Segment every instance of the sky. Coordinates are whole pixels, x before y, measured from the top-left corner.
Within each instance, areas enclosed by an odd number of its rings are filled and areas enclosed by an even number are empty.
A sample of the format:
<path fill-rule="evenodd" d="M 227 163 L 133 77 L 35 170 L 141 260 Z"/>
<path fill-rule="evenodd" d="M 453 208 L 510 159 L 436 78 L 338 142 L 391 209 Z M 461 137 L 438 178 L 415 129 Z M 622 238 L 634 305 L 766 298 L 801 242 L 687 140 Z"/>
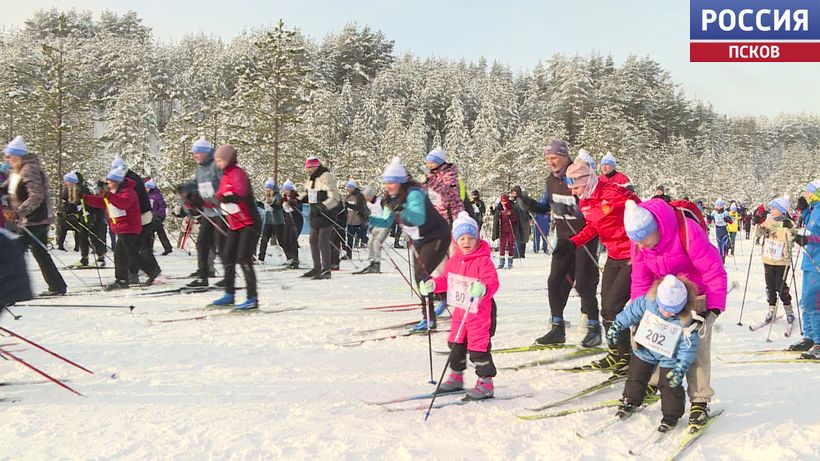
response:
<path fill-rule="evenodd" d="M 52 7 L 86 9 L 97 12 L 107 9 L 118 12 L 134 10 L 153 31 L 155 38 L 165 41 L 178 39 L 189 33 L 203 32 L 219 36 L 228 41 L 245 29 L 273 25 L 280 17 L 288 27 L 297 27 L 308 36 L 319 39 L 351 22 L 382 30 L 388 39 L 394 40 L 396 54 L 408 51 L 420 57 L 435 56 L 456 59 L 477 60 L 480 56 L 507 64 L 514 70 L 527 70 L 556 52 L 585 55 L 591 52 L 611 54 L 619 64 L 630 54 L 647 55 L 659 62 L 682 87 L 689 97 L 711 102 L 717 110 L 733 115 L 775 115 L 782 112 L 820 113 L 820 63 L 689 63 L 689 2 L 685 0 L 624 1 L 582 0 L 512 0 L 508 2 L 480 0 L 351 0 L 343 1 L 321 0 L 231 0 L 143 0 L 139 1 L 107 0 L 4 0 L 0 25 L 19 26 L 38 9 Z"/>

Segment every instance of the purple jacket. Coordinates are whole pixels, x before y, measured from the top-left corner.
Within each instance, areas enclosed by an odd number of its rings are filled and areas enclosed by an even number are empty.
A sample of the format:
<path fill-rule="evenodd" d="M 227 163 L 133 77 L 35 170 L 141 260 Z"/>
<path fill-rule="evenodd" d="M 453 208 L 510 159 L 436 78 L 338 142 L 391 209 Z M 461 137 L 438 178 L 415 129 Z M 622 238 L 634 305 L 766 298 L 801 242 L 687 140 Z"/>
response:
<path fill-rule="evenodd" d="M 152 211 L 153 216 L 160 221 L 164 221 L 166 217 L 166 203 L 161 193 L 157 187 L 148 191 L 148 197 L 151 203 Z"/>
<path fill-rule="evenodd" d="M 709 242 L 707 233 L 693 219 L 685 219 L 688 232 L 688 251 L 684 249 L 679 232 L 677 220 L 673 208 L 661 199 L 652 199 L 637 205 L 650 211 L 657 221 L 660 240 L 653 249 L 643 248 L 639 250 L 633 242 L 630 249 L 632 257 L 631 296 L 632 300 L 644 295 L 649 291 L 655 281 L 668 274 L 684 276 L 697 286 L 700 295 L 706 295 L 706 309 L 725 310 L 727 293 L 727 276 L 718 249 Z"/>

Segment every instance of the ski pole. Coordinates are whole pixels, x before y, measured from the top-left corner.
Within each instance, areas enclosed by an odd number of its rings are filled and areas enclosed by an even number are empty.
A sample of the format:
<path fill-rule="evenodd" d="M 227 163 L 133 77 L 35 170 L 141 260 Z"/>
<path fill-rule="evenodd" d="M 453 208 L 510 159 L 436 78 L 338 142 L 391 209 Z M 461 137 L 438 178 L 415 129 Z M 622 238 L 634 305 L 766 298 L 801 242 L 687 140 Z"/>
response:
<path fill-rule="evenodd" d="M 602 272 L 604 270 L 600 266 L 600 264 L 597 258 L 595 258 L 589 249 L 586 244 L 582 245 L 582 246 L 587 254 L 593 262 L 598 269 Z M 573 236 L 577 235 L 577 234 L 573 227 L 568 223 L 566 215 L 563 215 L 561 219 L 570 230 Z"/>
<path fill-rule="evenodd" d="M 745 281 L 743 294 L 740 313 L 739 319 L 737 325 L 742 327 L 742 317 L 744 309 L 747 290 L 750 273 L 751 266 L 752 262 L 752 258 L 754 254 L 754 251 L 751 251 L 750 254 L 746 277 Z M 764 244 L 766 238 L 764 234 L 763 242 Z"/>
<path fill-rule="evenodd" d="M 408 275 L 411 279 L 412 277 L 412 266 L 409 245 L 407 247 L 407 256 L 406 260 L 408 264 Z M 412 293 L 413 292 L 415 287 L 414 288 L 411 284 L 411 299 L 413 298 Z"/>
<path fill-rule="evenodd" d="M 90 374 L 94 374 L 92 371 L 52 351 L 22 336 L 14 332 L 3 327 L 0 327 L 0 331 L 1 330 L 45 352 Z"/>
<path fill-rule="evenodd" d="M 801 335 L 805 334 L 804 333 L 802 323 L 801 306 L 799 296 L 799 291 L 797 286 L 797 282 L 795 274 L 797 270 L 796 263 L 799 263 L 800 253 L 802 247 L 798 246 L 797 257 L 792 261 L 790 252 L 790 262 L 792 266 L 792 278 L 797 310 L 798 323 Z"/>
<path fill-rule="evenodd" d="M 85 229 L 88 234 L 92 236 L 105 246 L 107 247 L 107 245 L 103 240 L 87 227 L 80 222 L 78 220 L 77 224 L 78 224 L 84 229 Z M 116 262 L 107 254 L 104 255 L 112 264 Z M 78 230 L 75 228 L 76 231 L 80 231 Z"/>
<path fill-rule="evenodd" d="M 95 267 L 101 287 L 104 287 L 98 265 L 97 260 L 97 255 L 93 245 L 92 246 L 89 241 L 88 244 L 91 248 L 92 253 L 94 260 Z M 82 232 L 74 226 L 71 222 L 66 220 L 67 224 L 74 229 L 77 234 Z M 87 236 L 85 240 L 88 240 Z"/>
<path fill-rule="evenodd" d="M 78 308 L 99 308 L 122 309 L 129 309 L 129 311 L 133 311 L 136 307 L 133 305 L 115 305 L 93 304 L 32 304 L 25 303 L 21 304 L 14 304 L 15 306 L 24 307 L 55 307 Z"/>
<path fill-rule="evenodd" d="M 388 251 L 384 251 L 389 260 L 391 264 L 397 271 L 401 275 L 404 280 L 410 287 L 412 292 L 421 300 L 422 298 L 408 278 L 400 269 L 397 264 Z M 386 244 L 382 243 L 382 249 L 385 250 L 385 245 Z"/>
<path fill-rule="evenodd" d="M 473 303 L 476 299 L 471 296 L 468 309 L 466 309 L 462 318 L 447 359 L 439 380 L 434 391 L 430 404 L 425 415 L 425 422 L 426 422 L 430 414 L 436 399 L 445 374 L 452 360 L 454 348 L 459 345 L 458 341 Z"/>
<path fill-rule="evenodd" d="M 50 252 L 43 242 L 42 242 L 30 231 L 24 226 L 20 224 L 19 228 L 23 229 L 26 234 L 35 242 L 45 250 L 49 255 L 55 259 L 62 265 L 66 267 L 69 271 L 73 275 L 85 285 L 91 286 L 87 283 L 80 277 L 61 260 L 55 255 Z"/>
<path fill-rule="evenodd" d="M 70 387 L 65 384 L 59 380 L 47 374 L 38 368 L 28 363 L 5 349 L 0 348 L 0 354 L 8 356 L 52 382 L 75 394 L 79 396 L 84 396 L 84 395 Z"/>
<path fill-rule="evenodd" d="M 431 307 L 433 303 L 433 297 L 432 293 L 427 296 L 426 310 L 426 314 L 427 319 L 426 323 L 428 340 L 429 364 L 430 372 L 430 384 L 437 384 L 433 376 L 432 349 L 431 326 Z"/>
<path fill-rule="evenodd" d="M 14 314 L 8 307 L 9 306 L 4 306 L 3 309 L 7 311 L 14 319 L 14 320 L 18 320 L 23 316 Z"/>

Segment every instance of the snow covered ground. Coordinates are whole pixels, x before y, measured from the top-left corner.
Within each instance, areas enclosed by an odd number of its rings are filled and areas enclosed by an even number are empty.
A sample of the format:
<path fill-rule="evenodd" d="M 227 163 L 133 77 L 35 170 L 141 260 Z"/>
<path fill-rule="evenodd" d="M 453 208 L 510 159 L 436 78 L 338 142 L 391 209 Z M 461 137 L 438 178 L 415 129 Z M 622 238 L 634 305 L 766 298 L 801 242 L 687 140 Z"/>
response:
<path fill-rule="evenodd" d="M 92 377 L 10 337 L 0 337 L 8 350 L 67 382 L 86 397 L 78 397 L 50 383 L 1 386 L 0 396 L 12 400 L 0 404 L 0 458 L 20 460 L 103 459 L 245 460 L 250 459 L 551 459 L 574 460 L 632 459 L 627 450 L 654 429 L 661 418 L 658 404 L 591 441 L 575 436 L 609 418 L 612 409 L 536 421 L 518 420 L 515 415 L 529 414 L 528 408 L 562 398 L 603 378 L 597 374 L 571 374 L 544 367 L 498 372 L 496 396 L 533 395 L 436 409 L 425 424 L 422 410 L 391 412 L 370 402 L 430 391 L 427 338 L 418 336 L 371 342 L 354 347 L 334 345 L 402 330 L 359 331 L 418 319 L 417 312 L 382 312 L 362 307 L 411 302 L 408 287 L 386 260 L 382 265 L 390 274 L 354 276 L 348 271 L 363 264 L 352 260 L 328 282 L 299 279 L 300 271 L 258 271 L 262 311 L 303 306 L 307 309 L 268 315 L 255 314 L 158 324 L 150 321 L 198 314 L 179 310 L 203 306 L 218 296 L 217 292 L 159 297 L 142 296 L 139 288 L 112 293 L 96 293 L 34 302 L 41 305 L 64 303 L 135 304 L 136 310 L 14 306 L 19 321 L 5 314 L 1 325 L 49 347 L 96 372 Z M 761 358 L 735 352 L 784 347 L 798 337 L 783 338 L 784 322 L 774 325 L 773 343 L 765 343 L 766 329 L 751 333 L 745 325 L 762 320 L 766 309 L 762 264 L 754 255 L 742 327 L 737 325 L 750 246 L 744 239 L 734 262 L 727 260 L 730 279 L 741 283 L 716 327 L 713 346 L 713 408 L 727 411 L 682 459 L 693 460 L 820 460 L 820 401 L 815 393 L 820 372 L 817 364 L 732 365 L 721 361 Z M 497 348 L 530 344 L 547 326 L 546 281 L 549 257 L 531 254 L 512 270 L 500 271 L 498 330 L 493 342 Z M 158 256 L 167 283 L 144 291 L 180 286 L 188 280 L 169 278 L 192 272 L 196 260 L 177 249 L 173 256 Z M 41 381 L 40 377 L 17 363 L 1 361 L 0 382 Z M 495 355 L 499 368 L 566 353 L 559 350 Z M 578 342 L 579 298 L 572 296 L 565 312 L 573 324 L 568 341 Z M 571 404 L 579 407 L 620 396 L 614 388 Z M 676 432 L 659 451 L 645 453 L 644 459 L 663 459 L 678 436 Z M 95 270 L 77 272 L 88 285 L 99 284 Z M 446 334 L 432 335 L 434 350 L 445 350 Z M 30 260 L 34 288 L 44 289 L 43 281 Z M 71 291 L 83 288 L 79 280 L 63 271 Z M 434 355 L 436 380 L 447 357 Z M 74 253 L 55 253 L 67 264 L 78 259 Z M 113 269 L 102 271 L 103 282 L 113 279 Z M 420 401 L 390 406 L 416 408 Z M 307 266 L 309 252 L 303 246 L 302 261 Z M 475 377 L 468 368 L 465 377 L 470 385 Z M 404 271 L 407 263 L 393 253 Z M 584 364 L 587 358 L 566 364 Z"/>

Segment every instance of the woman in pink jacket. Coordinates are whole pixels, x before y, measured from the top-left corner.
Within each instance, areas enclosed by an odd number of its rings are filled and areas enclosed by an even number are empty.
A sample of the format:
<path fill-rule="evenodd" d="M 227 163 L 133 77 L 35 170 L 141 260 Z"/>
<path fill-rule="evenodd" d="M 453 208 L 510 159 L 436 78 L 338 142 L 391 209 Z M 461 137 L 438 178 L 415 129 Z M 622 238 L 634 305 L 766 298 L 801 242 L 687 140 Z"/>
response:
<path fill-rule="evenodd" d="M 699 295 L 705 295 L 705 305 L 696 360 L 687 373 L 688 392 L 691 404 L 690 415 L 690 424 L 704 424 L 708 419 L 708 403 L 715 393 L 710 384 L 710 350 L 712 326 L 720 314 L 725 310 L 727 291 L 727 278 L 718 249 L 709 242 L 708 235 L 697 221 L 686 217 L 662 199 L 652 199 L 637 206 L 634 202 L 628 201 L 624 220 L 626 230 L 631 242 L 632 267 L 631 282 L 631 300 L 647 294 L 655 280 L 661 279 L 668 274 L 685 277 L 697 287 Z"/>
<path fill-rule="evenodd" d="M 430 293 L 447 293 L 447 305 L 453 309 L 450 334 L 448 340 L 451 350 L 450 375 L 440 387 L 439 392 L 453 392 L 463 389 L 463 372 L 466 368 L 466 355 L 469 350 L 471 360 L 476 366 L 477 382 L 475 388 L 467 392 L 466 397 L 475 400 L 493 397 L 494 392 L 493 381 L 496 371 L 491 354 L 491 339 L 495 331 L 496 307 L 493 298 L 499 287 L 497 272 L 491 258 L 491 250 L 487 242 L 479 239 L 478 224 L 463 210 L 452 224 L 456 250 L 446 263 L 440 276 L 419 283 L 420 293 L 424 296 Z M 464 315 L 468 316 L 460 333 L 457 326 L 461 325 Z"/>

